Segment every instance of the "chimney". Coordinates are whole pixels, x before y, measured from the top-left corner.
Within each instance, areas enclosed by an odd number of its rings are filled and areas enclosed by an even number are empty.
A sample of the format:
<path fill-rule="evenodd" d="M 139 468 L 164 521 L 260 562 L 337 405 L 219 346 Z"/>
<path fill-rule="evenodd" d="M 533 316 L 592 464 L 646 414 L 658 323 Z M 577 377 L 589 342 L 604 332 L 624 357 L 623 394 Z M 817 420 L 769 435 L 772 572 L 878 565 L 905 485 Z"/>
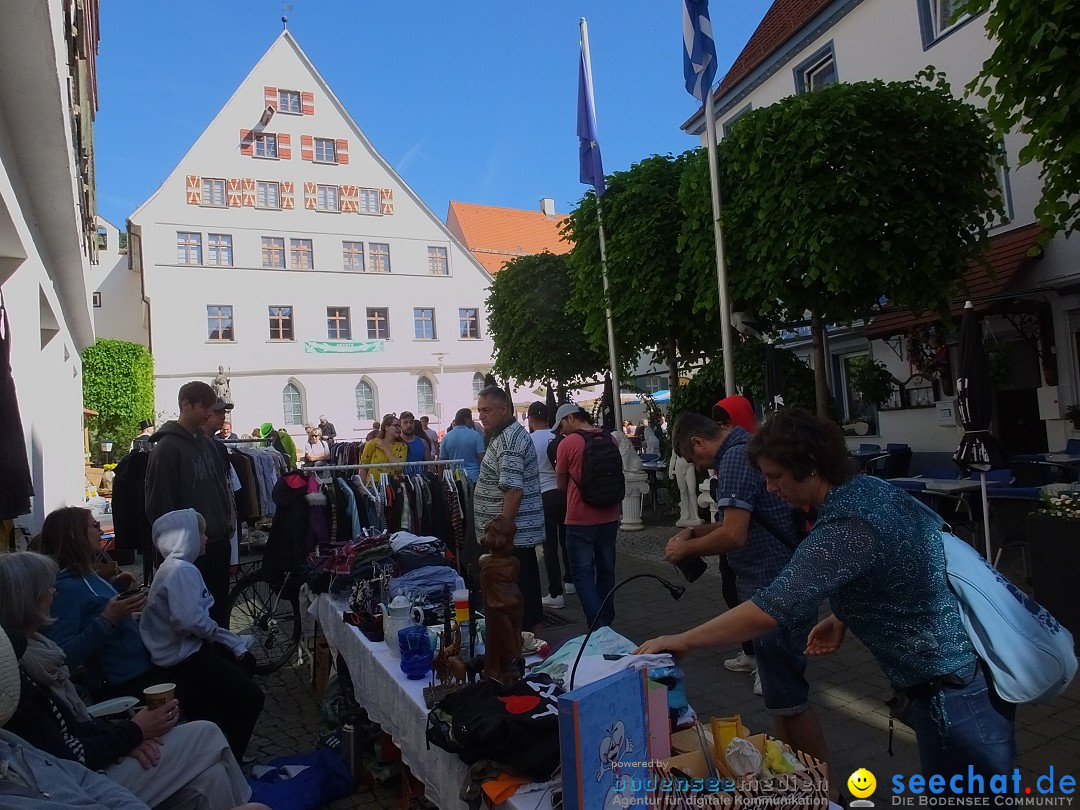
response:
<path fill-rule="evenodd" d="M 540 210 L 549 218 L 553 218 L 556 216 L 554 200 L 553 198 L 545 197 L 540 200 Z"/>

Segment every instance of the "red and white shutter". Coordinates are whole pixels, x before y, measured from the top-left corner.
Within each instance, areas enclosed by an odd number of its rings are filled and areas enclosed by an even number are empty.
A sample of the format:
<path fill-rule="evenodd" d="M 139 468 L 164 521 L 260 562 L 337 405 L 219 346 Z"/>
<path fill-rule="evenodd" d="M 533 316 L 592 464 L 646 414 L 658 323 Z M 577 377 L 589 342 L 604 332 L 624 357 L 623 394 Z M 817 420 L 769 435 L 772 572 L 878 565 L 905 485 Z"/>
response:
<path fill-rule="evenodd" d="M 392 215 L 394 211 L 393 192 L 391 188 L 384 188 L 380 190 L 380 212 L 385 215 Z"/>
<path fill-rule="evenodd" d="M 291 181 L 281 181 L 281 205 L 283 209 L 294 209 L 294 183 Z"/>
<path fill-rule="evenodd" d="M 280 133 L 277 135 L 278 143 L 278 155 L 279 159 L 286 160 L 291 159 L 291 135 L 286 133 Z"/>
<path fill-rule="evenodd" d="M 240 207 L 242 204 L 241 181 L 239 178 L 229 178 L 227 181 L 227 205 L 230 207 Z"/>
<path fill-rule="evenodd" d="M 348 213 L 359 213 L 359 187 L 354 185 L 343 185 L 339 187 L 340 197 L 340 211 Z"/>
<path fill-rule="evenodd" d="M 256 181 L 252 178 L 242 178 L 242 192 L 241 197 L 243 206 L 251 207 L 255 207 L 256 203 Z"/>
<path fill-rule="evenodd" d="M 313 92 L 301 92 L 301 102 L 302 114 L 307 115 L 314 115 L 314 96 Z"/>
<path fill-rule="evenodd" d="M 187 204 L 194 205 L 201 205 L 202 190 L 201 177 L 194 175 L 188 175 L 186 178 L 186 198 Z"/>
<path fill-rule="evenodd" d="M 315 210 L 317 207 L 317 201 L 316 196 L 317 190 L 316 183 L 312 182 L 304 182 L 304 204 L 306 209 Z"/>
<path fill-rule="evenodd" d="M 252 156 L 254 153 L 254 139 L 251 130 L 241 129 L 240 132 L 240 151 L 242 155 Z"/>
<path fill-rule="evenodd" d="M 309 162 L 314 160 L 313 136 L 309 135 L 300 135 L 301 155 L 301 159 Z"/>
<path fill-rule="evenodd" d="M 278 109 L 279 103 L 279 99 L 278 88 L 270 86 L 264 86 L 264 107 L 269 106 L 276 110 Z"/>
<path fill-rule="evenodd" d="M 349 143 L 347 139 L 337 139 L 335 148 L 336 152 L 337 163 L 341 165 L 347 165 L 349 162 Z"/>

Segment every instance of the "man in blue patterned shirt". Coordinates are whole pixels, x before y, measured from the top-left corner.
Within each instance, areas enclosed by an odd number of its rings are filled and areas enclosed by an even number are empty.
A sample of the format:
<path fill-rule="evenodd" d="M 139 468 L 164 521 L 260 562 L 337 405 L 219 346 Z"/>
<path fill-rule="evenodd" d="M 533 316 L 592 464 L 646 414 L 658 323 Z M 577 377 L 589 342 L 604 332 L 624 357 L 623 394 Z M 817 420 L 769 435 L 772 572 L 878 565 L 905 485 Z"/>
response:
<path fill-rule="evenodd" d="M 482 543 L 487 524 L 500 515 L 516 527 L 514 539 L 515 555 L 520 564 L 519 584 L 524 598 L 522 629 L 537 633 L 542 629 L 543 616 L 542 597 L 536 546 L 541 545 L 545 537 L 545 525 L 536 452 L 528 430 L 515 418 L 511 401 L 505 390 L 491 385 L 480 392 L 477 405 L 480 420 L 485 430 L 485 450 L 474 492 L 474 513 L 477 538 Z"/>
<path fill-rule="evenodd" d="M 719 423 L 699 414 L 681 414 L 672 431 L 672 449 L 702 470 L 715 465 L 718 480 L 717 503 L 723 515 L 722 523 L 687 528 L 670 539 L 664 552 L 667 560 L 675 563 L 689 556 L 725 555 L 736 574 L 739 600 L 748 602 L 759 589 L 769 585 L 790 559 L 797 542 L 790 508 L 777 495 L 768 492 L 764 476 L 750 464 L 746 451 L 751 433 L 734 423 L 728 413 L 718 408 Z M 809 686 L 805 676 L 806 662 L 805 651 L 810 624 L 791 630 L 781 627 L 753 639 L 765 708 L 775 717 L 777 736 L 793 747 L 827 762 L 826 748 L 822 727 L 809 701 Z"/>

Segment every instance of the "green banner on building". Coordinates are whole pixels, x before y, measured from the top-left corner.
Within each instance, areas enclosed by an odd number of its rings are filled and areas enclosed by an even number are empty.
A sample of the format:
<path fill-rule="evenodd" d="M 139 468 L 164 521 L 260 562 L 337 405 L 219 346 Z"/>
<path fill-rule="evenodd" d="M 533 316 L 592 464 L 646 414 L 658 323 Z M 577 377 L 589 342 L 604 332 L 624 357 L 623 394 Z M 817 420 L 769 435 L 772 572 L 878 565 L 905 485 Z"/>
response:
<path fill-rule="evenodd" d="M 305 341 L 304 348 L 305 353 L 331 354 L 342 353 L 380 353 L 384 351 L 386 341 L 378 339 L 376 340 L 339 340 L 317 341 Z"/>

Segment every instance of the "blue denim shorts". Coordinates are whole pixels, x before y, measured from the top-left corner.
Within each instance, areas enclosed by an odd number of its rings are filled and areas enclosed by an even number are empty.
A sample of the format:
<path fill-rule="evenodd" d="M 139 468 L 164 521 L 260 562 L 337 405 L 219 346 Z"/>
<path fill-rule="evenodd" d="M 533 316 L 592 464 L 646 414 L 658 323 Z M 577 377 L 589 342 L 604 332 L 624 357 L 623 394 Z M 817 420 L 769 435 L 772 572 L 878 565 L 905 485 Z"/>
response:
<path fill-rule="evenodd" d="M 809 685 L 805 676 L 807 661 L 804 652 L 807 642 L 807 632 L 806 628 L 793 630 L 781 626 L 776 629 L 754 639 L 753 643 L 765 706 L 770 715 L 789 716 L 799 714 L 809 708 Z"/>

